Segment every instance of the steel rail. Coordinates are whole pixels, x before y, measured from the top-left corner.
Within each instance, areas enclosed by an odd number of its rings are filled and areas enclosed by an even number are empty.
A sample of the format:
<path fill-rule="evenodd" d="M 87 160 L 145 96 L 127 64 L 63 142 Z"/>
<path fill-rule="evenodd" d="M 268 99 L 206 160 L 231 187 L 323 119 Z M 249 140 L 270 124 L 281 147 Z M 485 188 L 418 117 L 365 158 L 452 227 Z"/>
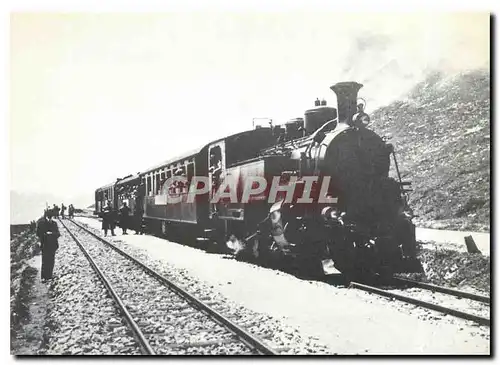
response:
<path fill-rule="evenodd" d="M 408 279 L 397 277 L 393 277 L 398 282 L 406 283 L 418 287 L 431 290 L 437 292 L 453 295 L 460 298 L 465 298 L 485 303 L 489 305 L 490 303 L 490 298 L 485 296 L 480 295 L 448 288 L 426 283 L 416 281 Z"/>
<path fill-rule="evenodd" d="M 280 354 L 244 329 L 214 309 L 210 307 L 176 284 L 172 281 L 166 278 L 156 271 L 120 249 L 114 245 L 78 223 L 74 221 L 71 222 L 100 241 L 113 249 L 136 264 L 149 274 L 173 290 L 182 297 L 186 299 L 196 307 L 206 312 L 211 317 L 237 335 L 239 339 L 247 345 L 247 346 L 256 350 L 261 354 L 266 355 L 278 355 Z"/>
<path fill-rule="evenodd" d="M 395 299 L 422 307 L 434 310 L 443 313 L 452 315 L 456 317 L 464 319 L 471 320 L 482 325 L 490 326 L 490 319 L 463 312 L 458 310 L 427 302 L 414 298 L 391 292 L 375 287 L 355 282 L 351 282 L 349 287 L 352 287 L 376 294 L 386 297 Z"/>
<path fill-rule="evenodd" d="M 126 308 L 125 305 L 116 292 L 113 288 L 109 280 L 96 264 L 88 252 L 85 248 L 81 243 L 63 222 L 59 220 L 69 234 L 77 244 L 107 289 L 122 312 L 139 344 L 144 355 L 155 355 L 154 351 L 135 321 L 133 319 L 130 313 Z"/>

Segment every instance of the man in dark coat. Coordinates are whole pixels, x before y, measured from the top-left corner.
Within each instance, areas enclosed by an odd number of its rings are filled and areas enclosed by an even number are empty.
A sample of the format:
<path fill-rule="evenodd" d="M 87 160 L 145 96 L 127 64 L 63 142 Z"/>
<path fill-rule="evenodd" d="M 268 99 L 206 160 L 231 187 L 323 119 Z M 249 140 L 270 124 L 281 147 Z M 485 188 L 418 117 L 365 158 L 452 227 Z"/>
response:
<path fill-rule="evenodd" d="M 114 215 L 114 211 L 111 205 L 111 201 L 108 201 L 106 205 L 103 209 L 103 215 L 102 228 L 104 231 L 104 236 L 107 236 L 107 232 L 109 228 L 111 231 L 112 236 L 115 236 L 114 230 L 115 226 Z"/>
<path fill-rule="evenodd" d="M 68 208 L 69 219 L 73 219 L 74 215 L 74 208 L 72 204 L 70 204 Z"/>
<path fill-rule="evenodd" d="M 44 281 L 52 279 L 53 270 L 55 258 L 55 254 L 59 246 L 57 241 L 60 236 L 59 230 L 56 222 L 52 218 L 52 214 L 49 210 L 37 223 L 37 229 L 36 234 L 40 240 L 42 255 L 41 275 L 42 281 Z"/>
<path fill-rule="evenodd" d="M 64 219 L 65 211 L 67 209 L 65 205 L 62 202 L 61 207 L 61 219 Z"/>
<path fill-rule="evenodd" d="M 120 225 L 122 229 L 124 235 L 128 234 L 127 233 L 128 224 L 130 209 L 127 205 L 128 204 L 124 202 L 122 207 L 120 210 Z"/>

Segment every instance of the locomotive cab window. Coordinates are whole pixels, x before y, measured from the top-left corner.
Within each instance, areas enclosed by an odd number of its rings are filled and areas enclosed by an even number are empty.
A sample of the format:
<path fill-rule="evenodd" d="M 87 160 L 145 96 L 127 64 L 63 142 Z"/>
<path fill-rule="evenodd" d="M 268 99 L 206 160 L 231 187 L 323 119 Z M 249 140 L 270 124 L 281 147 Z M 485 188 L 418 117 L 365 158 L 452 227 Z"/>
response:
<path fill-rule="evenodd" d="M 215 172 L 216 170 L 221 168 L 222 164 L 222 153 L 221 148 L 220 146 L 216 146 L 210 149 L 210 170 L 211 172 Z"/>

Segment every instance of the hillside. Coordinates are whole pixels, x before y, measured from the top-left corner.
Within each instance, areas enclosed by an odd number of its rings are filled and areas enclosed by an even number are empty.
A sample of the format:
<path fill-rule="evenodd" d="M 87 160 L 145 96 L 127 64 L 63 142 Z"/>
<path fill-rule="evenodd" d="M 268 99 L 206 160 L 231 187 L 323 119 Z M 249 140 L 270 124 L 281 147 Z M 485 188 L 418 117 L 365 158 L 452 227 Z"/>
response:
<path fill-rule="evenodd" d="M 467 230 L 489 231 L 490 223 L 490 75 L 488 70 L 476 70 L 451 77 L 438 73 L 433 73 L 424 81 L 414 87 L 405 100 L 397 101 L 372 113 L 372 129 L 383 135 L 392 136 L 391 143 L 395 146 L 400 170 L 404 180 L 412 181 L 414 191 L 410 194 L 410 203 L 418 217 L 416 221 L 417 225 L 427 227 Z"/>

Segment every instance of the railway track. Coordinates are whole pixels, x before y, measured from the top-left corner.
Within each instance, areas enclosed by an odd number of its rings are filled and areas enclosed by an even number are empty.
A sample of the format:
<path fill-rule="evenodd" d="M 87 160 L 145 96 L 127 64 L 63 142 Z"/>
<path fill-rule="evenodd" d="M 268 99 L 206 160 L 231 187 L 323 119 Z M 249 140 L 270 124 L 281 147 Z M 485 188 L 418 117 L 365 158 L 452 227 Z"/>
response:
<path fill-rule="evenodd" d="M 406 279 L 398 277 L 392 277 L 392 284 L 393 288 L 385 289 L 383 285 L 372 286 L 365 283 L 355 282 L 350 282 L 350 287 L 356 288 L 382 296 L 394 299 L 432 310 L 459 318 L 473 321 L 481 325 L 490 326 L 491 320 L 483 316 L 467 312 L 464 308 L 458 309 L 432 301 L 424 300 L 421 298 L 429 295 L 424 294 L 425 292 L 436 293 L 456 298 L 469 300 L 481 313 L 481 308 L 489 307 L 491 298 L 467 292 Z M 420 292 L 409 292 L 408 289 L 418 288 Z M 441 297 L 441 302 L 450 302 Z M 73 221 L 76 224 L 82 229 L 86 228 Z M 406 290 L 400 290 L 404 286 Z"/>
<path fill-rule="evenodd" d="M 480 295 L 468 292 L 461 291 L 445 287 L 435 285 L 398 277 L 393 277 L 393 281 L 394 280 L 399 283 L 405 284 L 409 286 L 422 288 L 441 293 L 448 294 L 452 295 L 458 298 L 465 298 L 473 300 L 479 302 L 483 303 L 490 304 L 490 298 L 485 296 Z"/>
<path fill-rule="evenodd" d="M 350 282 L 349 286 L 361 290 L 389 298 L 412 304 L 456 317 L 473 321 L 481 325 L 490 326 L 491 322 L 490 318 L 475 314 L 459 309 L 437 302 L 444 302 L 458 304 L 463 307 L 469 307 L 473 306 L 477 310 L 489 308 L 490 302 L 490 298 L 472 293 L 460 291 L 448 288 L 420 282 L 396 277 L 392 278 L 397 287 L 392 287 L 388 289 L 380 286 L 372 286 L 357 282 Z M 435 300 L 425 300 L 421 297 L 427 298 L 430 297 Z M 434 298 L 437 292 L 441 299 Z M 462 302 L 467 299 L 467 303 Z M 404 285 L 405 289 L 400 288 Z"/>
<path fill-rule="evenodd" d="M 70 230 L 66 221 L 60 221 L 80 248 L 106 287 L 133 333 L 143 354 L 152 355 L 177 355 L 182 354 L 205 355 L 239 355 L 243 354 L 278 355 L 277 351 L 214 309 L 168 279 L 74 221 L 69 221 L 78 229 Z"/>

